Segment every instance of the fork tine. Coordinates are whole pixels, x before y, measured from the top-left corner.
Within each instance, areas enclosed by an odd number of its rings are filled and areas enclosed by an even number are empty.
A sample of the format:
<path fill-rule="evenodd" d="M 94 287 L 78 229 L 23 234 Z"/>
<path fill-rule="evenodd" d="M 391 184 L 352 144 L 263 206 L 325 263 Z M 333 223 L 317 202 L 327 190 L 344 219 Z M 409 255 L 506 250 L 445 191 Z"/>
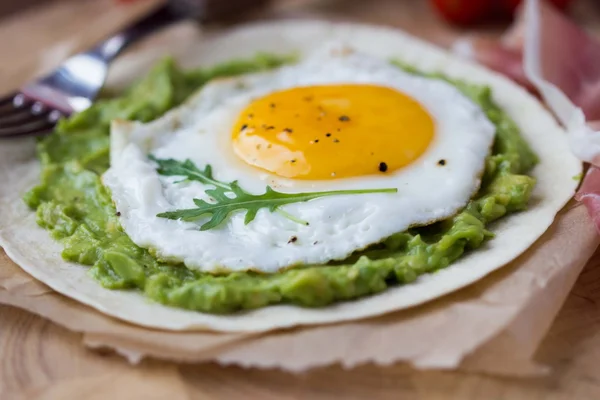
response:
<path fill-rule="evenodd" d="M 52 133 L 54 129 L 53 125 L 52 127 L 29 132 L 11 134 L 2 136 L 0 133 L 0 140 L 2 140 L 2 138 L 11 138 L 24 136 L 28 136 L 39 137 L 48 135 Z"/>
<path fill-rule="evenodd" d="M 15 92 L 0 98 L 0 106 L 3 106 L 7 104 L 12 104 L 16 95 L 19 93 Z"/>
<path fill-rule="evenodd" d="M 20 109 L 18 109 L 12 106 L 13 105 L 9 105 L 7 106 L 3 106 L 5 107 L 0 106 L 0 119 L 7 117 L 9 117 L 15 114 L 19 113 Z"/>
<path fill-rule="evenodd" d="M 55 124 L 54 122 L 48 121 L 48 119 L 39 119 L 29 123 L 17 126 L 4 128 L 0 128 L 0 138 L 3 137 L 14 136 L 39 134 L 47 131 L 51 131 Z"/>
<path fill-rule="evenodd" d="M 0 113 L 0 128 L 6 128 L 35 121 L 39 119 L 46 119 L 49 112 L 37 115 L 33 113 L 28 109 L 16 109 L 11 113 Z"/>
<path fill-rule="evenodd" d="M 0 105 L 0 119 L 14 115 L 15 113 L 19 113 L 23 110 L 26 110 L 31 113 L 31 107 L 32 101 L 26 100 L 22 100 L 18 103 L 14 102 L 15 97 L 12 102 L 6 102 Z"/>

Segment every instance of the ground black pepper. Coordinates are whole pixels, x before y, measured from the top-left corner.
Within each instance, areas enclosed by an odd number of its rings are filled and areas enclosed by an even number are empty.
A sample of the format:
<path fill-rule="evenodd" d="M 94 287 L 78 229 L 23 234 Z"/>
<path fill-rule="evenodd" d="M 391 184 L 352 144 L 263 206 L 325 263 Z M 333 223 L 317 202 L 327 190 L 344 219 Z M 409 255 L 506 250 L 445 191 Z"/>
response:
<path fill-rule="evenodd" d="M 382 172 L 386 172 L 388 168 L 387 164 L 384 162 L 380 162 L 379 165 L 379 171 Z"/>

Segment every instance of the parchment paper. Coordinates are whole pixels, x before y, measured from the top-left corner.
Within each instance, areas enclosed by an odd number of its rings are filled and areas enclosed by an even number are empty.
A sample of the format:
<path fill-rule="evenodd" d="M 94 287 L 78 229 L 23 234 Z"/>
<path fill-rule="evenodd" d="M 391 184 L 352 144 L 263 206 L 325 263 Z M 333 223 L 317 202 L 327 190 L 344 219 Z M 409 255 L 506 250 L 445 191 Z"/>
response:
<path fill-rule="evenodd" d="M 472 370 L 505 375 L 529 375 L 545 373 L 546 369 L 534 362 L 532 356 L 581 270 L 600 242 L 583 206 L 570 206 L 560 214 L 553 226 L 529 251 L 510 265 L 465 289 L 419 307 L 377 318 L 349 323 L 287 330 L 264 334 L 220 334 L 185 332 L 179 333 L 145 329 L 115 320 L 54 292 L 22 271 L 4 255 L 0 254 L 0 303 L 14 305 L 45 317 L 73 331 L 82 332 L 82 342 L 88 346 L 114 349 L 133 363 L 146 356 L 185 362 L 212 361 L 249 367 L 276 368 L 297 372 L 338 362 L 347 368 L 370 362 L 383 365 L 399 362 L 407 362 L 417 368 L 451 369 L 460 367 Z"/>
<path fill-rule="evenodd" d="M 280 368 L 291 371 L 301 371 L 314 367 L 337 363 L 350 367 L 369 362 L 384 365 L 396 362 L 406 362 L 417 368 L 466 369 L 506 375 L 528 375 L 544 373 L 546 369 L 531 358 L 581 270 L 598 245 L 599 240 L 583 206 L 570 205 L 560 214 L 554 224 L 532 248 L 509 266 L 460 291 L 415 308 L 372 319 L 341 324 L 279 331 L 265 334 L 225 334 L 182 332 L 178 333 L 145 329 L 115 320 L 54 292 L 46 286 L 30 277 L 0 252 L 0 303 L 17 306 L 47 318 L 71 330 L 82 333 L 82 342 L 88 347 L 113 349 L 134 363 L 146 356 L 185 362 L 215 361 L 219 363 L 264 368 Z M 139 75 L 141 66 L 165 53 L 165 45 L 169 45 L 169 52 L 175 51 L 172 45 L 197 34 L 196 30 L 183 26 L 168 33 L 178 39 L 174 42 L 159 36 L 154 43 L 163 43 L 143 58 L 129 57 L 120 64 Z"/>

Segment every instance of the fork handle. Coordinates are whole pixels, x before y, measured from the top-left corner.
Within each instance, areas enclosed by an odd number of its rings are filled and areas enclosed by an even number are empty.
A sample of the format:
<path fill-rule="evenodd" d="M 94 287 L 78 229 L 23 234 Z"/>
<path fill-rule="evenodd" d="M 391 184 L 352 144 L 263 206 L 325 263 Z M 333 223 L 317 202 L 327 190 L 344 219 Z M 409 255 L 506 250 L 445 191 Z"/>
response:
<path fill-rule="evenodd" d="M 189 15 L 173 7 L 167 3 L 141 18 L 130 25 L 125 29 L 103 41 L 93 48 L 91 52 L 95 53 L 108 62 L 112 61 L 119 54 L 127 47 L 136 41 L 172 24 L 182 20 L 189 16 Z"/>

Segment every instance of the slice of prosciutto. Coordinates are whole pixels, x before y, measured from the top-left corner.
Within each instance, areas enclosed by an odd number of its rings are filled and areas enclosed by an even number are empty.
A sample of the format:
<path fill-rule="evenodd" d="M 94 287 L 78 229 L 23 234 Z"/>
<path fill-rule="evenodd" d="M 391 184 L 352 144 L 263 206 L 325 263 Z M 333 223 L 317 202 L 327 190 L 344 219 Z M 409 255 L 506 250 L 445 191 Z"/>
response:
<path fill-rule="evenodd" d="M 584 203 L 599 232 L 600 232 L 600 168 L 600 132 L 593 129 L 598 126 L 597 122 L 588 124 L 586 122 L 600 119 L 600 44 L 575 24 L 549 6 L 540 6 L 539 0 L 529 0 L 526 4 L 524 18 L 526 31 L 524 36 L 523 59 L 524 71 L 529 80 L 536 88 L 546 103 L 569 132 L 571 148 L 577 157 L 592 164 L 575 198 Z"/>
<path fill-rule="evenodd" d="M 526 0 L 524 8 L 515 23 L 499 42 L 485 39 L 464 39 L 455 44 L 455 51 L 475 59 L 488 67 L 506 75 L 533 91 L 537 92 L 568 132 L 571 149 L 576 156 L 591 165 L 575 198 L 585 204 L 600 233 L 600 153 L 600 81 L 600 43 L 550 5 L 540 4 L 540 0 Z"/>
<path fill-rule="evenodd" d="M 524 16 L 525 30 L 523 49 L 523 68 L 526 76 L 539 92 L 542 98 L 569 132 L 573 153 L 584 161 L 597 164 L 600 159 L 600 134 L 586 124 L 586 120 L 600 119 L 600 43 L 550 6 L 540 6 L 539 0 L 528 0 L 526 4 Z"/>
<path fill-rule="evenodd" d="M 533 91 L 534 88 L 525 75 L 522 62 L 524 24 L 522 12 L 520 13 L 514 23 L 504 34 L 499 40 L 493 38 L 481 37 L 464 37 L 456 41 L 453 47 L 453 51 L 459 55 L 469 58 L 473 58 L 478 62 L 497 72 L 504 74 L 523 86 Z"/>

